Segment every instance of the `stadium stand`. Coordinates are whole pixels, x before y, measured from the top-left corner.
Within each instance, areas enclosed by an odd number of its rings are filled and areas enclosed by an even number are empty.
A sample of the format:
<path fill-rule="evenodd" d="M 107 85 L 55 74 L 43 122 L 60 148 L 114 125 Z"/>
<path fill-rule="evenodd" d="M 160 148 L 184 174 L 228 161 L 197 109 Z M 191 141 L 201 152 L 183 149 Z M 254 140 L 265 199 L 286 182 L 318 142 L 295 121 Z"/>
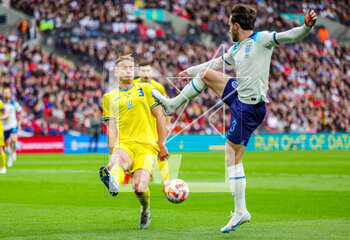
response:
<path fill-rule="evenodd" d="M 138 62 L 150 61 L 162 76 L 175 77 L 182 70 L 190 66 L 209 60 L 214 57 L 215 49 L 201 43 L 198 33 L 204 31 L 211 34 L 218 42 L 227 41 L 227 17 L 232 1 L 226 1 L 219 7 L 214 1 L 203 5 L 201 1 L 174 1 L 170 7 L 163 1 L 148 1 L 138 4 L 142 7 L 163 8 L 187 18 L 192 21 L 183 36 L 170 29 L 165 29 L 161 35 L 161 29 L 147 28 L 140 19 L 122 10 L 120 2 L 103 1 L 61 1 L 57 4 L 53 1 L 21 1 L 11 1 L 12 6 L 34 16 L 39 27 L 42 20 L 53 19 L 55 24 L 54 36 L 56 49 L 76 64 L 64 64 L 53 54 L 47 55 L 37 46 L 30 48 L 29 44 L 16 34 L 2 35 L 1 40 L 0 65 L 3 79 L 2 85 L 11 85 L 14 91 L 17 87 L 16 97 L 26 106 L 26 118 L 22 128 L 27 131 L 32 131 L 36 134 L 53 134 L 74 130 L 86 132 L 86 121 L 95 109 L 99 111 L 101 98 L 109 75 L 103 70 L 112 65 L 117 55 L 133 53 Z M 346 93 L 350 91 L 350 49 L 348 45 L 340 45 L 334 40 L 318 41 L 315 33 L 308 41 L 276 48 L 271 63 L 268 113 L 260 132 L 321 132 L 350 131 L 350 96 Z M 186 129 L 184 133 L 217 134 L 212 125 L 222 133 L 229 122 L 223 124 L 223 114 L 222 110 L 211 117 L 206 111 L 216 104 L 220 107 L 220 101 L 212 91 L 207 91 L 201 98 L 191 102 L 182 115 L 173 117 L 173 122 L 178 121 L 173 132 L 183 131 L 188 124 L 194 121 L 192 125 Z M 256 29 L 284 29 L 293 25 L 274 14 L 274 9 L 279 9 L 284 6 L 272 1 L 261 1 Z M 344 7 L 345 1 L 327 1 L 327 4 L 315 4 L 316 9 L 328 11 L 329 6 Z M 164 84 L 169 96 L 175 96 L 176 90 L 164 77 L 156 79 Z M 345 21 L 348 16 L 341 16 L 332 10 L 334 20 Z M 294 11 L 295 1 L 288 1 L 291 11 Z M 196 11 L 194 6 L 199 6 L 202 11 Z M 230 119 L 226 110 L 226 121 Z M 102 73 L 98 75 L 93 69 Z M 131 23 L 127 28 L 126 22 Z"/>
<path fill-rule="evenodd" d="M 350 25 L 350 2 L 345 0 L 335 1 L 331 0 L 321 1 L 300 1 L 294 0 L 282 1 L 262 0 L 254 1 L 250 0 L 242 1 L 231 0 L 221 1 L 200 1 L 196 0 L 176 1 L 172 1 L 172 4 L 168 4 L 167 1 L 148 0 L 146 1 L 140 1 L 139 7 L 150 8 L 162 8 L 172 12 L 184 18 L 193 20 L 203 26 L 212 25 L 216 25 L 225 27 L 230 10 L 230 5 L 242 2 L 258 6 L 260 12 L 258 16 L 260 19 L 257 23 L 257 28 L 270 26 L 271 23 L 275 23 L 276 20 L 281 21 L 276 14 L 279 12 L 286 12 L 301 13 L 300 5 L 304 8 L 311 7 L 322 17 L 325 17 L 339 22 L 346 25 Z M 268 15 L 263 14 L 265 11 L 269 13 Z"/>
<path fill-rule="evenodd" d="M 35 45 L 32 49 L 29 46 L 29 41 L 22 41 L 22 38 L 13 33 L 8 35 L 0 35 L 0 57 L 1 89 L 5 87 L 10 87 L 15 94 L 17 99 L 24 107 L 25 114 L 22 126 L 22 130 L 36 134 L 60 134 L 72 130 L 85 130 L 85 120 L 95 112 L 100 110 L 96 103 L 102 98 L 101 80 L 89 66 L 82 67 L 67 64 L 61 61 L 53 54 L 47 55 L 40 49 L 39 45 Z"/>

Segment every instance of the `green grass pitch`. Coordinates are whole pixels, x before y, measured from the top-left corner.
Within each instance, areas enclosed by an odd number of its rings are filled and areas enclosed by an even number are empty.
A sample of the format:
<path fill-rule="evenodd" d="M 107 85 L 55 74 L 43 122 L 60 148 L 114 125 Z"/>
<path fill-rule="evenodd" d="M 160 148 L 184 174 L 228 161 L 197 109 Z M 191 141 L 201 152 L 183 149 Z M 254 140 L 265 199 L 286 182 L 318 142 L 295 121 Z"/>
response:
<path fill-rule="evenodd" d="M 20 155 L 13 168 L 8 169 L 8 173 L 0 176 L 0 239 L 168 239 L 321 239 L 350 239 L 350 151 L 341 151 L 258 152 L 245 152 L 244 163 L 247 180 L 246 198 L 248 209 L 252 215 L 251 222 L 243 225 L 234 232 L 223 234 L 219 230 L 229 221 L 229 214 L 234 205 L 230 192 L 214 193 L 190 193 L 189 198 L 182 204 L 172 204 L 166 200 L 159 184 L 151 184 L 152 223 L 149 230 L 138 230 L 139 214 L 139 203 L 132 193 L 120 193 L 115 199 L 108 195 L 99 179 L 98 168 L 105 163 L 105 155 Z M 216 182 L 224 180 L 224 152 L 212 152 L 210 153 L 184 153 L 178 177 L 188 182 Z"/>

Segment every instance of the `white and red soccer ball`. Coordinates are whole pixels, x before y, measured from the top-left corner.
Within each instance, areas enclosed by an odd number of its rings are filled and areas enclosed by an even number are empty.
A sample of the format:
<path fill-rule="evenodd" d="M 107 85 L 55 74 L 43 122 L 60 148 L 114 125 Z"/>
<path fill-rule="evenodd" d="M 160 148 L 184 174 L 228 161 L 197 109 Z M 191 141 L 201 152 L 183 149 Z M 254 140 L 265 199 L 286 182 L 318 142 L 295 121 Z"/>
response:
<path fill-rule="evenodd" d="M 168 200 L 173 203 L 180 203 L 186 200 L 189 194 L 189 188 L 188 186 L 183 180 L 179 179 L 175 179 L 170 181 L 164 186 L 164 192 Z"/>

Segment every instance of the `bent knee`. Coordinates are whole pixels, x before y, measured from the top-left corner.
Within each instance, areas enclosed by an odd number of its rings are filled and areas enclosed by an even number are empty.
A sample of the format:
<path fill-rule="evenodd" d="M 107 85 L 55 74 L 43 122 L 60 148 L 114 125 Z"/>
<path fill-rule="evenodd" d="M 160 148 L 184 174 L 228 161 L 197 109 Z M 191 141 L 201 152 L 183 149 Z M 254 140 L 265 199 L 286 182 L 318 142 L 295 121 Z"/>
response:
<path fill-rule="evenodd" d="M 207 67 L 203 68 L 200 70 L 199 75 L 202 79 L 206 77 L 212 70 L 213 72 L 213 70 Z"/>
<path fill-rule="evenodd" d="M 127 159 L 124 157 L 115 152 L 114 152 L 112 156 L 110 162 L 112 166 L 113 164 L 113 166 L 117 164 L 121 166 L 125 169 L 127 169 L 128 163 L 129 165 L 128 159 Z"/>
<path fill-rule="evenodd" d="M 227 78 L 226 80 L 223 76 L 223 73 L 217 71 L 210 68 L 204 68 L 200 71 L 199 75 L 201 78 L 204 84 L 206 84 L 208 87 L 213 88 L 214 86 L 214 92 L 217 87 L 216 86 L 220 85 L 220 81 L 224 83 L 224 86 L 226 86 Z"/>
<path fill-rule="evenodd" d="M 147 193 L 148 184 L 145 182 L 138 182 L 140 183 L 135 183 L 134 186 L 134 190 L 136 195 L 141 195 L 145 193 L 146 191 Z"/>

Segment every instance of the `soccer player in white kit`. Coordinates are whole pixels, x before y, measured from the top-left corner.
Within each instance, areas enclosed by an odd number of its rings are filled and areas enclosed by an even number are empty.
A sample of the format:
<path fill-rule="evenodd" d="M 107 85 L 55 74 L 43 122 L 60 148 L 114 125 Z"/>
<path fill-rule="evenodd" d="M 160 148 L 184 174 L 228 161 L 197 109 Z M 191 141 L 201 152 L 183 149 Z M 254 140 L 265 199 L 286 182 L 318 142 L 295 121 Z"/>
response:
<path fill-rule="evenodd" d="M 16 154 L 16 144 L 18 139 L 17 132 L 17 127 L 21 124 L 22 114 L 22 108 L 19 104 L 19 103 L 13 100 L 12 99 L 12 93 L 10 88 L 6 88 L 3 93 L 4 107 L 9 116 L 7 120 L 3 120 L 3 124 L 5 143 L 5 150 L 7 158 L 8 162 L 7 160 L 8 167 L 12 167 L 13 163 L 14 162 L 15 162 L 17 157 Z M 19 115 L 19 122 L 17 122 L 17 112 Z"/>
<path fill-rule="evenodd" d="M 252 133 L 262 122 L 266 113 L 265 105 L 268 101 L 267 96 L 269 71 L 272 52 L 275 45 L 287 43 L 293 43 L 304 38 L 309 34 L 317 19 L 316 13 L 310 8 L 308 14 L 304 9 L 304 25 L 287 31 L 278 33 L 265 31 L 259 32 L 253 32 L 256 16 L 256 10 L 250 6 L 243 4 L 238 4 L 232 7 L 229 23 L 232 40 L 237 43 L 229 49 L 227 53 L 218 58 L 213 59 L 205 63 L 191 67 L 180 73 L 179 76 L 186 79 L 190 77 L 195 76 L 175 98 L 169 99 L 152 89 L 152 94 L 163 107 L 167 115 L 172 115 L 184 103 L 196 97 L 209 86 L 231 109 L 231 123 L 225 147 L 225 159 L 229 175 L 230 188 L 235 202 L 235 211 L 231 213 L 232 217 L 227 225 L 221 229 L 223 233 L 236 230 L 243 223 L 250 221 L 251 215 L 247 210 L 245 200 L 246 179 L 242 162 L 242 156 Z M 217 70 L 223 70 L 225 65 L 233 66 L 236 71 L 236 78 L 229 78 L 223 73 Z"/>

